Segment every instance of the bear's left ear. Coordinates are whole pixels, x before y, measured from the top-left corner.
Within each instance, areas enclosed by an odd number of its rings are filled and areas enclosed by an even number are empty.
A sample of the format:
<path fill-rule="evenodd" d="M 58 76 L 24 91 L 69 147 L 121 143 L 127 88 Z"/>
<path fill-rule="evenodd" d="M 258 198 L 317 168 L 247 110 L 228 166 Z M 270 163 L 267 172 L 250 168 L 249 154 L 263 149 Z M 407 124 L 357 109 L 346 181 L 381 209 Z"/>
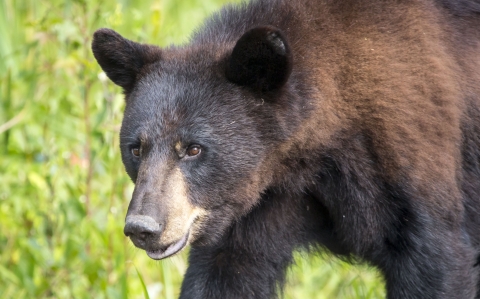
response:
<path fill-rule="evenodd" d="M 249 86 L 257 90 L 264 91 L 270 91 L 282 87 L 287 81 L 291 73 L 293 61 L 291 52 L 287 41 L 284 35 L 278 28 L 270 26 L 260 26 L 247 31 L 237 42 L 227 62 L 226 71 L 226 76 L 230 81 L 243 86 Z"/>
<path fill-rule="evenodd" d="M 128 93 L 134 86 L 138 74 L 144 66 L 154 62 L 160 60 L 161 52 L 160 48 L 154 46 L 136 43 L 125 38 L 113 30 L 105 28 L 97 30 L 94 34 L 92 44 L 92 51 L 98 63 L 112 81 L 123 88 Z"/>

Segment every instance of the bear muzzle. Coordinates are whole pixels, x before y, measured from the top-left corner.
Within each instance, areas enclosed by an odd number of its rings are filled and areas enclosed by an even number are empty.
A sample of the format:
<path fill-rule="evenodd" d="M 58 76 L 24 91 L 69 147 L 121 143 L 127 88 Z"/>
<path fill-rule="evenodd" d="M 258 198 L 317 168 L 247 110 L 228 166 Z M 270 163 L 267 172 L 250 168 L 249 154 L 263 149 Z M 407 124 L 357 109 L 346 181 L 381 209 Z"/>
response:
<path fill-rule="evenodd" d="M 181 170 L 177 167 L 165 170 L 163 164 L 151 162 L 155 167 L 143 171 L 136 183 L 125 221 L 124 234 L 129 237 L 136 247 L 144 249 L 149 257 L 156 260 L 165 258 L 178 252 L 195 239 L 203 219 L 209 213 L 204 209 L 195 205 L 188 199 L 187 184 Z"/>
<path fill-rule="evenodd" d="M 164 226 L 156 221 L 151 217 L 146 215 L 129 215 L 126 219 L 124 230 L 124 234 L 129 237 L 136 247 L 144 249 L 149 257 L 156 260 L 159 260 L 173 255 L 185 247 L 187 243 L 189 235 L 189 231 L 177 241 L 164 245 L 159 242 L 160 241 Z"/>

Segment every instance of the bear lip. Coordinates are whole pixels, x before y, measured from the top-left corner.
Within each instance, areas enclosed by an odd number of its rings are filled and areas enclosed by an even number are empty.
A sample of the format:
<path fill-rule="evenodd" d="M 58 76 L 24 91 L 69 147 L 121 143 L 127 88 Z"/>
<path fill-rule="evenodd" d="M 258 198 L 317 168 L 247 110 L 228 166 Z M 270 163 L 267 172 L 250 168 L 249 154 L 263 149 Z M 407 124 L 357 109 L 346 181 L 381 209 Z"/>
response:
<path fill-rule="evenodd" d="M 151 258 L 155 260 L 160 260 L 166 258 L 175 254 L 181 250 L 187 245 L 187 241 L 190 233 L 186 233 L 180 240 L 176 242 L 169 245 L 166 249 L 167 250 L 157 250 L 149 251 L 151 250 L 146 250 L 147 255 Z"/>

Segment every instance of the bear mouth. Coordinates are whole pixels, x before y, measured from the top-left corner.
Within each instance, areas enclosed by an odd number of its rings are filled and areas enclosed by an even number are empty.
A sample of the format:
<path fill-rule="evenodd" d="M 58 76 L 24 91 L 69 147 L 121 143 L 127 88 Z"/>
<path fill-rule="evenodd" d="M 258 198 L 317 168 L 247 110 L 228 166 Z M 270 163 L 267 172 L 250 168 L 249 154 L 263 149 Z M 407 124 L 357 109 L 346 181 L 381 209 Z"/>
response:
<path fill-rule="evenodd" d="M 161 250 L 163 249 L 153 250 L 146 250 L 147 255 L 152 259 L 156 260 L 160 260 L 166 258 L 175 254 L 182 250 L 187 244 L 188 239 L 189 235 L 188 231 L 179 241 L 172 243 L 165 248 L 167 249 Z"/>

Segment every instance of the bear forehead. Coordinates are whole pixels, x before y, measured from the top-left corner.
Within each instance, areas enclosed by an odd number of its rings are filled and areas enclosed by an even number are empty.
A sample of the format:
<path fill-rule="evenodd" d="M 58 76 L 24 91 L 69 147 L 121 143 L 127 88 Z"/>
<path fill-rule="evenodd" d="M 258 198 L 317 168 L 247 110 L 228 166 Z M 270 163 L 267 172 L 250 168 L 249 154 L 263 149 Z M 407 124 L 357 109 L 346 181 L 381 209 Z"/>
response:
<path fill-rule="evenodd" d="M 193 134 L 199 137 L 203 136 L 207 137 L 233 121 L 245 122 L 250 118 L 245 118 L 249 106 L 243 97 L 239 97 L 232 90 L 213 82 L 214 80 L 206 78 L 209 75 L 198 75 L 190 73 L 186 75 L 182 72 L 162 72 L 163 68 L 159 68 L 139 80 L 135 89 L 128 97 L 124 118 L 124 126 L 135 127 L 149 135 L 164 138 L 168 136 Z"/>
<path fill-rule="evenodd" d="M 154 116 L 158 117 L 164 114 L 177 114 L 186 118 L 190 116 L 208 115 L 215 111 L 230 114 L 229 111 L 239 105 L 238 96 L 223 86 L 219 82 L 215 83 L 215 80 L 222 81 L 218 78 L 213 80 L 207 73 L 164 72 L 160 69 L 143 77 L 137 84 L 136 88 L 129 96 L 127 103 L 127 110 L 143 111 L 144 115 L 153 117 Z"/>
<path fill-rule="evenodd" d="M 180 54 L 170 54 L 173 50 L 168 50 L 162 53 L 162 58 L 158 61 L 144 67 L 137 78 L 137 82 L 132 95 L 133 98 L 147 98 L 155 101 L 157 96 L 161 96 L 163 101 L 168 100 L 179 100 L 183 101 L 195 98 L 203 98 L 212 96 L 219 91 L 224 90 L 226 81 L 222 61 L 216 59 L 210 54 L 203 50 L 198 50 L 180 51 Z"/>

